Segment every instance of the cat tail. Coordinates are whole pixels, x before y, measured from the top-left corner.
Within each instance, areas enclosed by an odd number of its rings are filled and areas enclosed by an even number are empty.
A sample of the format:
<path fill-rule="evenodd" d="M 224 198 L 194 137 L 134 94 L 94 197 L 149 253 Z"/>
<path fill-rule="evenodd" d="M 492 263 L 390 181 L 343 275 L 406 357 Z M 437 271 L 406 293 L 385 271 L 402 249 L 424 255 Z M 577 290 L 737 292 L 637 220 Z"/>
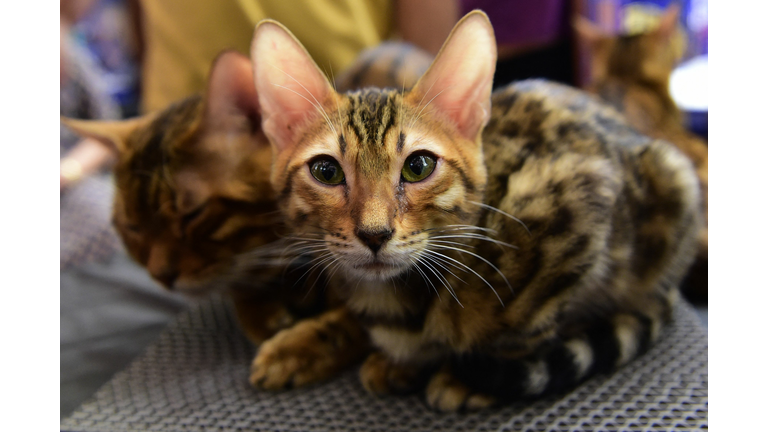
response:
<path fill-rule="evenodd" d="M 520 358 L 506 358 L 500 355 L 483 355 L 473 354 L 457 359 L 452 368 L 456 377 L 475 390 L 503 400 L 526 398 L 561 392 L 573 387 L 590 376 L 600 373 L 610 372 L 626 364 L 646 351 L 657 339 L 661 329 L 669 314 L 651 314 L 645 313 L 621 313 L 597 322 L 570 338 L 550 342 L 534 355 Z"/>

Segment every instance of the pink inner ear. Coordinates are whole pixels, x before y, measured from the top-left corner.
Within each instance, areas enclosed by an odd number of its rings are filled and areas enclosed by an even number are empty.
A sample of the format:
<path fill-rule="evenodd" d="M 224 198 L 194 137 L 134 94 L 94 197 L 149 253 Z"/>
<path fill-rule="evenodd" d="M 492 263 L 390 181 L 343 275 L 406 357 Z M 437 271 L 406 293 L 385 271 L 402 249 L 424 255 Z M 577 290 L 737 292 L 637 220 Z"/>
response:
<path fill-rule="evenodd" d="M 252 57 L 254 64 L 256 85 L 265 133 L 278 148 L 285 149 L 295 144 L 301 128 L 309 121 L 320 115 L 324 105 L 333 90 L 330 84 L 304 49 L 288 31 L 274 22 L 265 22 L 257 28 L 252 46 Z"/>
<path fill-rule="evenodd" d="M 481 14 L 470 14 L 457 25 L 431 67 L 414 88 L 414 93 L 423 95 L 422 107 L 428 105 L 450 120 L 465 138 L 474 140 L 487 121 L 490 113 L 490 98 L 496 59 L 496 47 L 492 29 L 486 17 Z"/>
<path fill-rule="evenodd" d="M 224 52 L 214 62 L 210 74 L 207 97 L 207 116 L 212 125 L 226 128 L 237 127 L 242 127 L 244 120 L 253 124 L 258 124 L 259 119 L 258 110 L 258 104 L 255 86 L 253 82 L 253 71 L 250 60 L 246 57 L 236 52 Z"/>

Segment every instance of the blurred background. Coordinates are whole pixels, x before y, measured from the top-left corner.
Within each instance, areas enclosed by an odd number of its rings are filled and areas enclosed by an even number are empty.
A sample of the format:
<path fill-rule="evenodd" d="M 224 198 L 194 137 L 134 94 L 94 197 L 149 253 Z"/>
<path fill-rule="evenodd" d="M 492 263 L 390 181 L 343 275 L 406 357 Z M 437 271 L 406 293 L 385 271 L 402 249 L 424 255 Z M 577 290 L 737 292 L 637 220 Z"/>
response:
<path fill-rule="evenodd" d="M 671 4 L 679 6 L 675 28 L 667 43 L 675 51 L 674 68 L 668 75 L 669 91 L 677 106 L 686 113 L 685 127 L 706 138 L 707 129 L 707 85 L 708 21 L 706 0 L 495 0 L 61 0 L 61 115 L 85 119 L 122 119 L 161 109 L 176 100 L 204 89 L 210 64 L 222 49 L 233 49 L 247 55 L 256 22 L 271 17 L 289 27 L 329 77 L 347 68 L 361 51 L 391 40 L 409 42 L 434 56 L 459 17 L 473 9 L 485 10 L 494 26 L 499 50 L 495 86 L 526 78 L 545 78 L 588 89 L 593 83 L 594 47 L 577 34 L 572 23 L 577 15 L 593 23 L 593 34 L 609 37 L 636 35 L 654 30 Z M 61 416 L 65 416 L 143 349 L 188 300 L 161 291 L 142 269 L 128 260 L 110 223 L 113 188 L 109 174 L 114 153 L 96 141 L 82 140 L 62 126 L 60 137 L 61 173 Z"/>

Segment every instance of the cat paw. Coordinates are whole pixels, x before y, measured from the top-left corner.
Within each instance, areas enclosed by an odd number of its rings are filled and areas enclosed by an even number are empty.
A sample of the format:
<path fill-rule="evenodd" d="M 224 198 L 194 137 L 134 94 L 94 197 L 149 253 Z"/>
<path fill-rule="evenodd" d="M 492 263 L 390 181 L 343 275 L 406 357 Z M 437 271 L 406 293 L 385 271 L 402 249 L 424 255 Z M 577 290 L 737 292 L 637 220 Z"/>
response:
<path fill-rule="evenodd" d="M 355 322 L 350 321 L 345 311 L 329 311 L 316 318 L 302 321 L 290 328 L 279 332 L 262 344 L 251 366 L 249 381 L 254 387 L 266 390 L 279 390 L 303 386 L 327 379 L 359 360 L 368 350 L 365 334 Z"/>
<path fill-rule="evenodd" d="M 415 392 L 423 386 L 422 369 L 415 367 L 395 364 L 381 352 L 376 352 L 369 355 L 361 367 L 360 372 L 360 380 L 364 387 L 368 392 L 378 396 L 393 394 L 401 395 Z"/>
<path fill-rule="evenodd" d="M 327 376 L 327 372 L 333 359 L 312 346 L 312 336 L 307 334 L 306 326 L 298 326 L 278 332 L 275 336 L 263 342 L 251 366 L 250 383 L 255 387 L 267 390 L 281 390 L 306 385 L 321 380 Z"/>
<path fill-rule="evenodd" d="M 463 410 L 474 411 L 490 407 L 496 403 L 496 399 L 490 396 L 483 394 L 474 392 L 464 384 L 456 379 L 451 373 L 445 370 L 441 370 L 432 376 L 426 388 L 426 396 L 427 404 L 433 409 L 444 412 L 453 412 Z"/>

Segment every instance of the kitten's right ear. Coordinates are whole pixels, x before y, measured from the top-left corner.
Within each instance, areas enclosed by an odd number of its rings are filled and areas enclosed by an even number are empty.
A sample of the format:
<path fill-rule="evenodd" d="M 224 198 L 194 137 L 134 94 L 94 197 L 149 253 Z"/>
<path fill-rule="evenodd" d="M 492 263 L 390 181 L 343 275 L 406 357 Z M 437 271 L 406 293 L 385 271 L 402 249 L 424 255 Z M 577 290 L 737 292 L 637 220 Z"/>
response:
<path fill-rule="evenodd" d="M 253 80 L 253 68 L 249 58 L 235 51 L 223 51 L 213 62 L 209 76 L 206 98 L 206 123 L 212 128 L 226 131 L 237 130 L 245 130 L 250 131 L 258 128 L 260 119 L 256 91 Z"/>
<path fill-rule="evenodd" d="M 574 17 L 573 24 L 574 29 L 579 40 L 580 40 L 591 46 L 595 45 L 608 36 L 605 32 L 596 25 L 581 15 Z"/>
<path fill-rule="evenodd" d="M 295 144 L 302 127 L 319 115 L 324 115 L 323 108 L 329 97 L 333 95 L 334 91 L 330 83 L 298 40 L 283 26 L 276 21 L 264 20 L 257 25 L 251 47 L 251 54 L 254 70 L 254 77 L 264 131 L 272 143 L 281 151 Z"/>
<path fill-rule="evenodd" d="M 87 120 L 74 119 L 61 116 L 60 121 L 79 135 L 83 137 L 91 138 L 103 144 L 112 150 L 117 154 L 123 153 L 127 148 L 127 143 L 130 136 L 135 130 L 152 120 L 152 115 L 146 115 L 144 116 L 131 119 L 118 121 L 109 121 Z"/>

